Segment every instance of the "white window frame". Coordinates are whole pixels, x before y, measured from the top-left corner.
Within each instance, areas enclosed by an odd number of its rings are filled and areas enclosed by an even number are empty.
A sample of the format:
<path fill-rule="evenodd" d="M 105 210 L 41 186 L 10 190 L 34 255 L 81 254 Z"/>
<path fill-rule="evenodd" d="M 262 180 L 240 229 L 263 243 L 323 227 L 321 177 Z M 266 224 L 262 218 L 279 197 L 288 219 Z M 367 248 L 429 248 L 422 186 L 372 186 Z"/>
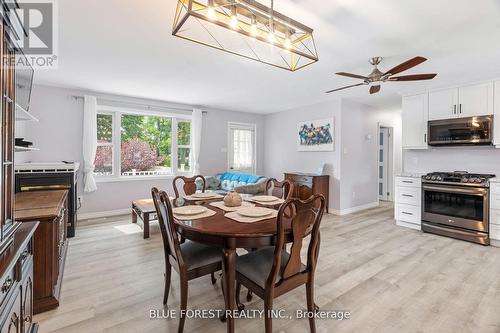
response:
<path fill-rule="evenodd" d="M 170 179 L 178 175 L 191 176 L 193 171 L 183 172 L 178 172 L 178 122 L 180 121 L 192 123 L 192 116 L 183 114 L 166 112 L 135 109 L 109 106 L 101 105 L 97 105 L 97 114 L 109 114 L 113 115 L 113 138 L 112 142 L 113 148 L 113 175 L 101 175 L 95 174 L 95 178 L 97 182 L 109 182 L 130 181 L 160 179 Z M 172 131 L 171 164 L 172 173 L 167 175 L 124 176 L 121 175 L 121 121 L 122 115 L 154 116 L 168 118 L 172 118 Z M 192 156 L 192 134 L 190 140 L 190 145 L 181 145 L 180 147 L 190 148 L 190 162 L 191 170 L 194 166 Z"/>
<path fill-rule="evenodd" d="M 255 175 L 257 171 L 257 125 L 254 123 L 230 122 L 228 122 L 227 131 L 227 143 L 228 147 L 227 152 L 227 168 L 228 172 L 234 171 L 230 169 L 231 162 L 231 153 L 229 150 L 231 146 L 230 139 L 231 141 L 231 129 L 241 129 L 245 130 L 248 129 L 252 129 L 254 133 L 253 140 L 253 162 L 252 171 Z"/>

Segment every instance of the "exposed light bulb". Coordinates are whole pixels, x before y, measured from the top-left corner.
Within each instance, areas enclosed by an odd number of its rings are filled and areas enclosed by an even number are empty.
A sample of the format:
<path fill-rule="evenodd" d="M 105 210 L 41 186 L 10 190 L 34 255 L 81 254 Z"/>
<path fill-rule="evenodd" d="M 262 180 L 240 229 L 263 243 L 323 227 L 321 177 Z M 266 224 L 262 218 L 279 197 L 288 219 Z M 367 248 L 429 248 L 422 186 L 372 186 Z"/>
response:
<path fill-rule="evenodd" d="M 276 41 L 276 37 L 273 32 L 269 32 L 268 37 L 268 41 L 274 44 L 277 40 Z"/>
<path fill-rule="evenodd" d="M 213 7 L 209 7 L 207 13 L 207 17 L 211 20 L 215 20 L 216 18 L 216 13 L 214 8 Z"/>
<path fill-rule="evenodd" d="M 232 16 L 231 17 L 230 24 L 232 28 L 236 30 L 237 29 L 239 28 L 238 20 L 236 16 L 234 15 Z"/>
<path fill-rule="evenodd" d="M 290 38 L 286 38 L 284 42 L 284 44 L 285 48 L 290 49 L 292 48 L 292 44 Z"/>
<path fill-rule="evenodd" d="M 250 32 L 252 36 L 257 36 L 258 34 L 258 30 L 256 24 L 252 24 L 250 28 Z"/>

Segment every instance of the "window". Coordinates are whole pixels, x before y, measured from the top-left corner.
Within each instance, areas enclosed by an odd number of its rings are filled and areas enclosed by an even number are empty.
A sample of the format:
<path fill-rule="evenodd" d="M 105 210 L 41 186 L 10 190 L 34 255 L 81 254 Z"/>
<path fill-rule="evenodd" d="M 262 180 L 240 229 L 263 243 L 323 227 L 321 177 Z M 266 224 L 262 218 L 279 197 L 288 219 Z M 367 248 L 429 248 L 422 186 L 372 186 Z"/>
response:
<path fill-rule="evenodd" d="M 245 124 L 237 124 L 229 123 L 229 165 L 231 170 L 235 170 L 243 172 L 255 172 L 255 160 L 254 156 L 255 152 L 255 125 Z"/>
<path fill-rule="evenodd" d="M 125 178 L 170 175 L 181 173 L 187 173 L 191 171 L 191 123 L 189 119 L 176 116 L 140 113 L 131 113 L 123 111 L 114 111 L 110 113 L 99 113 L 97 118 L 98 146 L 95 164 L 95 175 Z"/>

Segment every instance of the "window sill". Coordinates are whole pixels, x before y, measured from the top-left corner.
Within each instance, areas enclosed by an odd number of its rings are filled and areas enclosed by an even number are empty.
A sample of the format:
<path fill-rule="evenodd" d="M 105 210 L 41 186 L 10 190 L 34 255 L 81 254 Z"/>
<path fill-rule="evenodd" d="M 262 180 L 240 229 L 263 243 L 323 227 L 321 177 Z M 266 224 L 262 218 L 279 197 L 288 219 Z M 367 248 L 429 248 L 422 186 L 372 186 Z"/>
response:
<path fill-rule="evenodd" d="M 162 180 L 172 180 L 178 175 L 160 175 L 158 176 L 141 176 L 119 177 L 99 177 L 97 176 L 95 177 L 96 183 L 104 183 L 127 182 L 141 181 Z M 186 176 L 190 176 L 193 174 L 187 173 L 177 174 L 179 175 Z"/>

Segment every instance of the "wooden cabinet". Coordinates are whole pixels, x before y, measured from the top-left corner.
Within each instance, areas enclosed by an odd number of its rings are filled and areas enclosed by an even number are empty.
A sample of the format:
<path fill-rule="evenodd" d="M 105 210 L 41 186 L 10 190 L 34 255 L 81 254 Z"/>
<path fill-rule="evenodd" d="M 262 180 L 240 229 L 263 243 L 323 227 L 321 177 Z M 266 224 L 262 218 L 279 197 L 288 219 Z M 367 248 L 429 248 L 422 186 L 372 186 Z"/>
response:
<path fill-rule="evenodd" d="M 476 116 L 485 115 L 490 115 L 494 113 L 493 106 L 494 97 L 493 92 L 493 82 L 484 83 L 471 85 L 455 88 L 429 92 L 429 120 L 435 120 Z"/>
<path fill-rule="evenodd" d="M 16 194 L 16 208 L 15 212 L 16 220 L 26 222 L 35 220 L 40 221 L 40 225 L 34 236 L 34 273 L 37 279 L 33 281 L 34 288 L 33 295 L 33 312 L 36 314 L 53 309 L 59 306 L 60 293 L 65 260 L 67 249 L 67 228 L 68 216 L 67 212 L 68 198 L 68 190 L 54 190 L 50 191 L 20 192 Z"/>
<path fill-rule="evenodd" d="M 428 94 L 418 94 L 420 95 L 407 96 L 403 97 L 402 104 L 402 144 L 404 149 L 428 149 L 427 140 L 428 107 Z"/>
<path fill-rule="evenodd" d="M 301 173 L 285 173 L 285 179 L 293 183 L 294 189 L 293 197 L 299 198 L 303 200 L 307 199 L 313 195 L 320 194 L 325 197 L 327 213 L 329 208 L 329 175 L 320 175 Z"/>

